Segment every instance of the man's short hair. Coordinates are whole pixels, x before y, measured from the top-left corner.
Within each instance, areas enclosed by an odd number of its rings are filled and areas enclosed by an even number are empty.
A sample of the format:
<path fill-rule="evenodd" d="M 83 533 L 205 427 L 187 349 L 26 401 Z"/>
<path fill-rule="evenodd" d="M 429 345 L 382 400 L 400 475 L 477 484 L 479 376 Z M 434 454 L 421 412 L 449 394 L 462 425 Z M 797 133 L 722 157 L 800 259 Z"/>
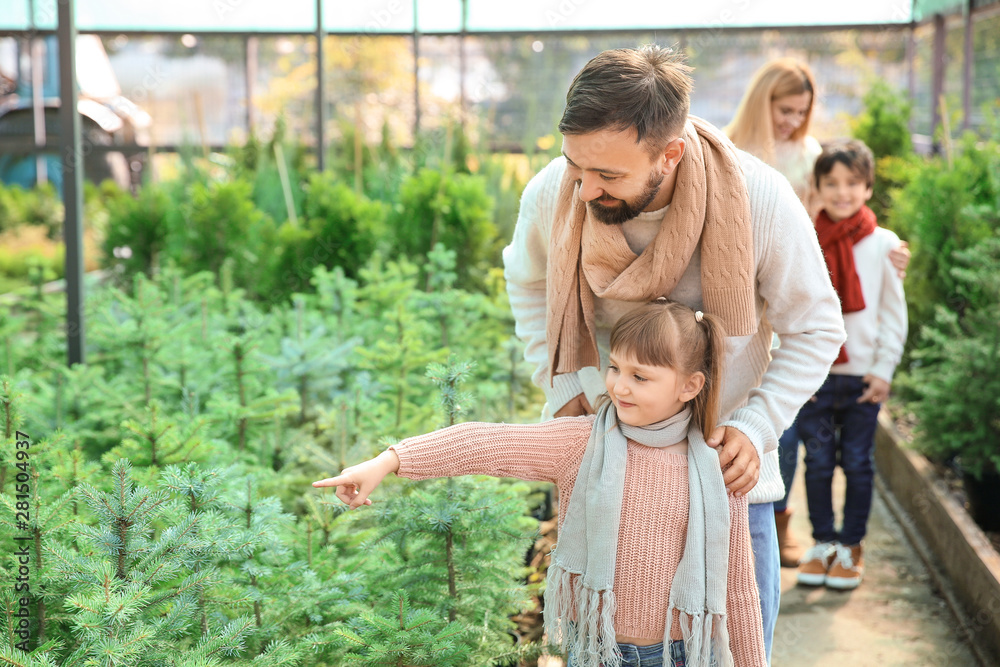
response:
<path fill-rule="evenodd" d="M 823 149 L 816 161 L 814 167 L 814 180 L 817 187 L 819 186 L 820 178 L 830 173 L 834 167 L 836 163 L 841 163 L 860 178 L 864 178 L 868 187 L 872 187 L 874 180 L 874 157 L 872 151 L 863 141 L 856 139 L 837 139 L 824 144 Z"/>
<path fill-rule="evenodd" d="M 656 153 L 681 132 L 688 116 L 693 81 L 690 75 L 692 68 L 684 63 L 684 56 L 670 48 L 648 45 L 635 49 L 619 49 L 607 50 L 590 60 L 574 79 L 567 94 L 567 104 L 558 128 L 562 134 L 585 134 L 603 130 L 626 131 L 631 128 L 635 129 L 637 143 L 645 143 L 650 153 Z"/>

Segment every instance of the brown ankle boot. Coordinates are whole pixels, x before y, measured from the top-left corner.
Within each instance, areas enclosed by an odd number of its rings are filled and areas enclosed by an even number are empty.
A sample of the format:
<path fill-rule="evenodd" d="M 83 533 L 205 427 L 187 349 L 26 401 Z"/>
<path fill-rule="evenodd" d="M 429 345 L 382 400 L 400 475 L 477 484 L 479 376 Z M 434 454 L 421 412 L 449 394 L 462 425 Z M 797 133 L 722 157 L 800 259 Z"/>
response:
<path fill-rule="evenodd" d="M 798 567 L 801 555 L 801 548 L 789 527 L 789 523 L 792 513 L 792 509 L 787 509 L 783 512 L 775 512 L 775 519 L 779 550 L 780 563 L 782 567 Z"/>

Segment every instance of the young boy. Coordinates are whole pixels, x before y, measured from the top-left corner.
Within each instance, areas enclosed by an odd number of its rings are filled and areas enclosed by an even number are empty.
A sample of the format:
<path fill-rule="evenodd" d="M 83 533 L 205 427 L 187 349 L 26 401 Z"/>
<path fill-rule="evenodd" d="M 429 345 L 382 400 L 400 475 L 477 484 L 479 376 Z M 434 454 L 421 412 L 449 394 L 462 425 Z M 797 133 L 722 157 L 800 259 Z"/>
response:
<path fill-rule="evenodd" d="M 815 222 L 820 245 L 841 303 L 848 338 L 823 385 L 801 409 L 796 420 L 800 436 L 806 447 L 805 464 L 806 494 L 815 545 L 805 553 L 797 574 L 798 583 L 850 590 L 858 586 L 864 574 L 862 544 L 872 503 L 874 435 L 881 403 L 887 398 L 894 370 L 901 357 L 907 330 L 907 316 L 902 281 L 887 254 L 901 242 L 893 232 L 878 226 L 874 213 L 865 205 L 872 195 L 874 160 L 870 149 L 858 140 L 838 140 L 827 145 L 815 163 L 814 176 L 822 209 Z M 832 497 L 832 479 L 838 462 L 847 478 L 841 531 L 835 530 Z"/>

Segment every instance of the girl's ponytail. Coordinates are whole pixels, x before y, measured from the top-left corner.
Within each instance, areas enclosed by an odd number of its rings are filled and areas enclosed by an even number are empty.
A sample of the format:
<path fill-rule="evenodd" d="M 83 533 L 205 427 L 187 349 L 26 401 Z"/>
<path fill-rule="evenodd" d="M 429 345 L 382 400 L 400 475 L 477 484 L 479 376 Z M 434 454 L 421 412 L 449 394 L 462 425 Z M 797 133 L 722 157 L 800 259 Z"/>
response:
<path fill-rule="evenodd" d="M 703 349 L 701 368 L 695 368 L 705 375 L 705 385 L 702 390 L 691 402 L 692 418 L 707 439 L 716 426 L 719 417 L 723 376 L 723 364 L 725 356 L 725 331 L 717 317 L 697 311 L 695 315 L 696 335 L 703 336 L 702 345 L 692 345 L 693 349 Z"/>

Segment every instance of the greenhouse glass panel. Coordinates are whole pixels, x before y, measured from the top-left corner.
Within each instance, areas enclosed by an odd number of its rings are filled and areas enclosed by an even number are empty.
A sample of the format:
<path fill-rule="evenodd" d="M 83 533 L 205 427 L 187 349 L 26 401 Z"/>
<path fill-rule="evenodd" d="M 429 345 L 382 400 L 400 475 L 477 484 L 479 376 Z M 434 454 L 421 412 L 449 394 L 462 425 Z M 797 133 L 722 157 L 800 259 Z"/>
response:
<path fill-rule="evenodd" d="M 837 3 L 791 3 L 757 0 L 705 0 L 695 3 L 662 3 L 651 5 L 643 0 L 616 0 L 613 12 L 607 4 L 586 0 L 506 0 L 499 2 L 484 0 L 468 0 L 468 30 L 476 32 L 530 32 L 576 30 L 598 31 L 694 28 L 747 28 L 767 26 L 906 24 L 912 19 L 911 3 L 906 0 L 843 0 Z M 272 0 L 174 0 L 168 4 L 149 0 L 76 0 L 78 30 L 176 32 L 310 32 L 315 30 L 315 0 L 283 0 L 278 9 Z M 324 27 L 328 32 L 407 33 L 417 28 L 422 33 L 458 33 L 462 28 L 462 0 L 323 0 Z M 0 0 L 0 30 L 55 29 L 57 0 Z M 929 0 L 918 4 L 918 18 L 932 9 L 954 5 L 957 0 Z M 34 7 L 34 22 L 30 21 L 29 7 Z"/>
<path fill-rule="evenodd" d="M 910 3 L 903 0 L 845 0 L 835 3 L 795 3 L 740 0 L 704 0 L 694 3 L 665 3 L 651 4 L 644 0 L 616 0 L 613 11 L 609 11 L 608 5 L 587 0 L 559 0 L 543 3 L 533 0 L 504 0 L 504 2 L 469 2 L 469 29 L 477 31 L 628 30 L 638 29 L 707 28 L 728 28 L 774 26 L 849 25 L 907 23 L 910 19 Z"/>
<path fill-rule="evenodd" d="M 914 20 L 919 21 L 930 20 L 935 14 L 939 14 L 961 13 L 964 5 L 966 4 L 964 0 L 914 0 L 913 5 L 913 14 Z"/>
<path fill-rule="evenodd" d="M 165 3 L 148 0 L 76 0 L 76 18 L 78 30 L 165 32 L 196 32 L 201 31 L 224 32 L 303 32 L 315 30 L 315 0 L 282 0 L 279 11 L 272 0 L 174 0 Z M 0 0 L 0 29 L 27 29 L 31 27 L 27 20 L 30 4 L 34 5 L 35 29 L 56 29 L 57 0 Z"/>
<path fill-rule="evenodd" d="M 32 13 L 31 0 L 0 0 L 0 29 L 5 30 L 55 29 L 56 23 L 56 0 L 34 0 Z"/>
<path fill-rule="evenodd" d="M 357 2 L 327 1 L 324 5 L 324 28 L 331 33 L 343 32 L 388 33 L 412 32 L 414 28 L 414 0 L 362 0 Z M 417 4 L 416 27 L 423 33 L 459 32 L 461 28 L 462 0 L 426 0 Z"/>
<path fill-rule="evenodd" d="M 217 31 L 221 32 L 254 31 L 264 32 L 307 31 L 315 29 L 315 0 L 282 0 L 279 8 L 273 0 L 172 0 L 166 3 L 147 0 L 139 3 L 134 0 L 77 0 L 77 21 L 79 30 L 166 31 Z"/>

